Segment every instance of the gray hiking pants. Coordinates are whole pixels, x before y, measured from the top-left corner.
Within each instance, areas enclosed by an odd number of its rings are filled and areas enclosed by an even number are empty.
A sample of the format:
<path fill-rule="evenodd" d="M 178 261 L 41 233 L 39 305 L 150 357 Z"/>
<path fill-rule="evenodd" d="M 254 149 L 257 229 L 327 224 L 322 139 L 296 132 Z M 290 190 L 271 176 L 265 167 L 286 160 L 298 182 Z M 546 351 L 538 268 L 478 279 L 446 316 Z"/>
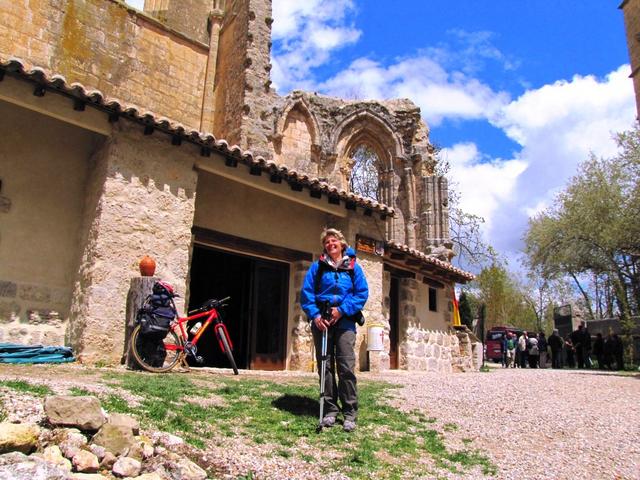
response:
<path fill-rule="evenodd" d="M 340 411 L 338 404 L 339 398 L 344 419 L 356 421 L 358 408 L 357 391 L 357 383 L 355 373 L 355 354 L 354 349 L 356 333 L 350 330 L 339 330 L 331 327 L 328 331 L 327 346 L 327 358 L 325 374 L 324 403 L 324 416 L 337 416 Z M 312 324 L 312 329 L 314 340 L 319 375 L 322 362 L 322 333 Z M 338 380 L 336 383 L 336 372 Z"/>

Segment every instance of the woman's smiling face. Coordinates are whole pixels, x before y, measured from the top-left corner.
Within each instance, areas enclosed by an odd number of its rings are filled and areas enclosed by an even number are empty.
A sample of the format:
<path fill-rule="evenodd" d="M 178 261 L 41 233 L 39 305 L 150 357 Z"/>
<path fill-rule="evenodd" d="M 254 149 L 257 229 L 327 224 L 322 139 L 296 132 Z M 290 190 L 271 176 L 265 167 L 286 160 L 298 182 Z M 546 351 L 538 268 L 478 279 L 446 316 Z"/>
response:
<path fill-rule="evenodd" d="M 333 258 L 340 257 L 342 254 L 342 245 L 340 241 L 335 236 L 330 235 L 325 238 L 323 246 L 328 255 Z"/>

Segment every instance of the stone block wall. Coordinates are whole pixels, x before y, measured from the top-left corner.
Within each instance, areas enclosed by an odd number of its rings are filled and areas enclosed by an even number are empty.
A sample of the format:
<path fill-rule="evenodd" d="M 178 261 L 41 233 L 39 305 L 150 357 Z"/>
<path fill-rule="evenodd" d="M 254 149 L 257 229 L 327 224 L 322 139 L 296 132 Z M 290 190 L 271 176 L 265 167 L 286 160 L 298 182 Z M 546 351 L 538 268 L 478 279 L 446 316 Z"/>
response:
<path fill-rule="evenodd" d="M 292 314 L 292 325 L 290 329 L 290 333 L 292 341 L 291 346 L 291 352 L 288 356 L 289 360 L 288 370 L 308 371 L 312 371 L 315 360 L 313 357 L 313 343 L 311 329 L 306 317 L 300 305 L 300 294 L 306 273 L 312 262 L 300 261 L 292 264 L 291 267 L 293 278 L 293 286 L 295 293 L 295 303 L 294 310 Z"/>
<path fill-rule="evenodd" d="M 237 144 L 258 154 L 271 157 L 273 152 L 269 149 L 267 136 L 271 133 L 268 117 L 273 107 L 273 102 L 277 96 L 271 88 L 270 73 L 271 23 L 271 0 L 227 0 L 219 37 L 215 86 L 215 97 L 214 134 L 225 139 L 231 144 Z"/>
<path fill-rule="evenodd" d="M 137 132 L 126 131 L 131 125 L 125 124 L 122 131 L 115 131 L 113 137 L 94 157 L 87 190 L 87 205 L 84 216 L 82 242 L 84 249 L 79 264 L 79 272 L 72 299 L 69 337 L 72 347 L 81 353 L 80 360 L 91 362 L 119 363 L 125 332 L 126 300 L 131 277 L 139 275 L 138 262 L 145 253 L 155 258 L 157 265 L 156 276 L 172 284 L 183 299 L 186 291 L 190 251 L 192 242 L 191 229 L 194 214 L 197 173 L 193 169 L 193 155 L 195 147 L 188 146 L 176 148 L 163 136 L 141 138 Z M 179 311 L 183 309 L 183 305 L 178 304 Z"/>
<path fill-rule="evenodd" d="M 108 95 L 176 120 L 195 129 L 200 125 L 204 80 L 208 49 L 206 45 L 179 35 L 164 27 L 158 22 L 116 0 L 33 0 L 28 2 L 3 1 L 0 16 L 0 56 L 7 58 L 15 55 L 28 63 L 64 75 L 68 83 L 79 82 L 89 88 L 97 89 Z"/>
<path fill-rule="evenodd" d="M 624 14 L 624 19 L 628 49 L 631 66 L 631 76 L 633 79 L 636 98 L 637 113 L 640 117 L 640 43 L 637 39 L 637 36 L 640 32 L 640 0 L 625 0 L 620 4 Z"/>
<path fill-rule="evenodd" d="M 38 285 L 8 281 L 0 281 L 0 342 L 28 344 L 61 345 L 65 344 L 64 334 L 67 323 L 66 313 L 68 309 L 68 290 L 64 288 L 57 288 L 46 285 Z"/>

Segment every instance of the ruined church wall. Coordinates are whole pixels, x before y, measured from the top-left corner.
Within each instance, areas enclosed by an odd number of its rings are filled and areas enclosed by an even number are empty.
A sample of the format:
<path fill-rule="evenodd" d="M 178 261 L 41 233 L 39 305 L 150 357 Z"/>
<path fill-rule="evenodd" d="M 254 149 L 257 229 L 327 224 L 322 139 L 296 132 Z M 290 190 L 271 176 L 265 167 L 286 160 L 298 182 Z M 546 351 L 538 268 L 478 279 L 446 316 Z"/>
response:
<path fill-rule="evenodd" d="M 84 192 L 88 169 L 88 159 L 103 139 L 95 134 L 0 101 L 0 129 L 7 140 L 0 145 L 0 171 L 2 175 L 2 188 L 0 195 L 5 199 L 0 210 L 0 335 L 0 341 L 34 344 L 65 345 L 64 335 L 69 315 L 72 289 L 75 277 L 81 217 L 84 203 Z"/>
<path fill-rule="evenodd" d="M 31 64 L 65 76 L 68 83 L 79 82 L 91 89 L 97 89 L 105 94 L 173 119 L 193 128 L 199 127 L 202 103 L 204 79 L 208 51 L 206 45 L 188 39 L 164 27 L 156 21 L 130 8 L 116 0 L 32 0 L 28 2 L 4 2 L 0 14 L 0 56 L 6 58 L 15 56 Z"/>
<path fill-rule="evenodd" d="M 271 86 L 270 75 L 271 23 L 271 0 L 226 0 L 225 12 L 221 27 L 216 67 L 214 133 L 232 144 L 237 144 L 260 155 L 271 157 L 273 153 L 268 137 L 271 133 L 270 115 L 277 96 Z"/>
<path fill-rule="evenodd" d="M 111 139 L 93 156 L 93 164 L 87 186 L 82 238 L 83 251 L 79 264 L 78 277 L 72 297 L 70 340 L 71 346 L 81 353 L 81 361 L 92 362 L 118 363 L 123 352 L 126 300 L 131 278 L 139 275 L 138 262 L 146 254 L 153 256 L 157 263 L 156 275 L 172 284 L 183 299 L 186 291 L 193 217 L 195 202 L 196 173 L 193 169 L 194 147 L 175 148 L 162 136 L 141 138 L 138 132 L 127 131 L 129 124 L 117 125 Z M 185 306 L 178 303 L 179 312 Z"/>

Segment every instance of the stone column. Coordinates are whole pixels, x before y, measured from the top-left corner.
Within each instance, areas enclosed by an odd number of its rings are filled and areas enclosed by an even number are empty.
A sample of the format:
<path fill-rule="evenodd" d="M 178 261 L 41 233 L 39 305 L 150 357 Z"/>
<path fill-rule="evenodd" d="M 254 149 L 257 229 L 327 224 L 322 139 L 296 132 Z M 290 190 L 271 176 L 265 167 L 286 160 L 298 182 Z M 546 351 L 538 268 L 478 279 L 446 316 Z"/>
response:
<path fill-rule="evenodd" d="M 136 325 L 137 315 L 138 310 L 142 307 L 146 299 L 152 292 L 153 284 L 159 279 L 156 277 L 144 277 L 140 276 L 131 278 L 129 291 L 127 297 L 125 324 L 125 337 L 123 353 L 120 363 L 125 364 L 130 368 L 139 368 L 130 353 L 130 337 L 132 332 Z"/>
<path fill-rule="evenodd" d="M 203 92 L 202 113 L 201 118 L 200 131 L 213 132 L 214 127 L 215 105 L 214 91 L 219 42 L 221 25 L 224 13 L 218 1 L 215 9 L 210 13 L 209 18 L 210 33 L 209 40 L 209 52 L 207 62 L 205 81 Z"/>
<path fill-rule="evenodd" d="M 413 363 L 415 352 L 415 343 L 412 339 L 409 333 L 418 327 L 418 323 L 416 315 L 417 301 L 418 281 L 411 278 L 404 278 L 400 280 L 399 297 L 399 336 L 398 340 L 399 360 L 399 369 L 418 369 Z"/>
<path fill-rule="evenodd" d="M 138 261 L 146 254 L 153 256 L 157 263 L 156 275 L 172 284 L 183 299 L 186 289 L 197 176 L 188 152 L 171 145 L 164 136 L 141 137 L 136 133 L 121 132 L 118 125 L 114 134 L 93 157 L 86 192 L 86 205 L 80 239 L 81 256 L 71 304 L 69 332 L 70 344 L 82 362 L 115 364 L 119 363 L 123 349 L 127 294 L 131 277 L 138 275 Z"/>
<path fill-rule="evenodd" d="M 385 366 L 384 357 L 386 356 L 386 364 L 388 367 L 388 351 L 384 352 L 367 352 L 367 326 L 373 324 L 384 325 L 388 328 L 388 317 L 383 313 L 385 309 L 385 297 L 388 293 L 388 287 L 385 291 L 383 280 L 384 275 L 382 257 L 358 252 L 358 261 L 363 270 L 366 277 L 369 289 L 369 297 L 363 312 L 365 319 L 365 325 L 357 327 L 356 348 L 357 363 L 356 364 L 359 370 L 366 370 L 379 371 Z"/>
<path fill-rule="evenodd" d="M 293 314 L 293 326 L 291 329 L 291 354 L 289 360 L 289 370 L 306 371 L 314 371 L 315 360 L 313 354 L 313 343 L 311 329 L 304 313 L 300 305 L 300 293 L 305 275 L 312 262 L 304 261 L 293 262 L 292 267 L 294 282 L 293 287 L 296 293 L 296 297 Z"/>

